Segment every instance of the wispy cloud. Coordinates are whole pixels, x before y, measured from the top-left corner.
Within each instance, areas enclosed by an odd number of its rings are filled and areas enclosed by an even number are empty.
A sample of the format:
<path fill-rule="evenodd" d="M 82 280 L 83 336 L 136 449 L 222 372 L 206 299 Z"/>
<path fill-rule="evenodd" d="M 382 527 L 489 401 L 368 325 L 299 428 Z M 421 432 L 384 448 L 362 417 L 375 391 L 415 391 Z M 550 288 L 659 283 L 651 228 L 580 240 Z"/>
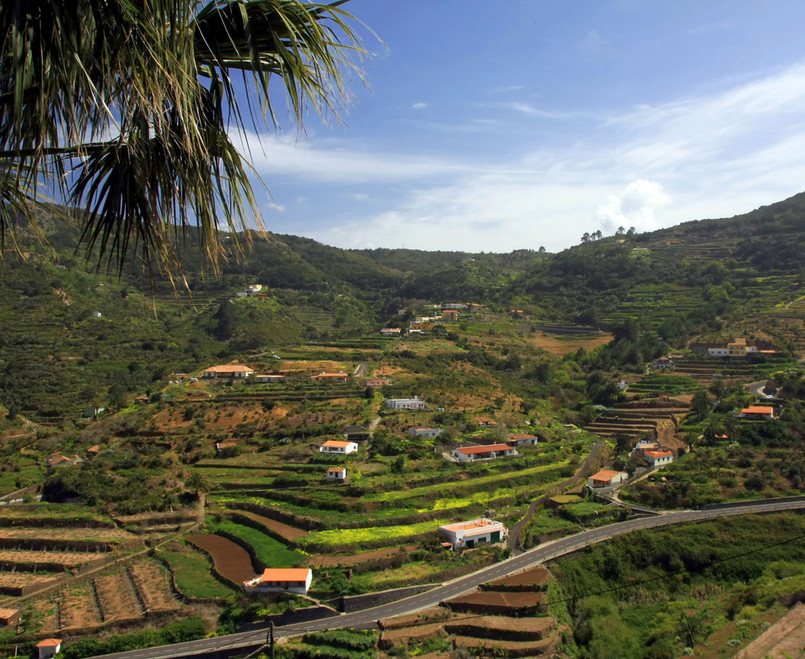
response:
<path fill-rule="evenodd" d="M 492 161 L 478 152 L 456 149 L 451 156 L 429 154 L 424 138 L 419 156 L 356 150 L 331 144 L 297 145 L 286 139 L 271 140 L 270 156 L 257 161 L 258 170 L 273 177 L 324 185 L 362 184 L 373 205 L 340 209 L 338 224 L 316 229 L 311 236 L 328 243 L 350 248 L 374 245 L 477 251 L 505 251 L 522 247 L 557 249 L 576 243 L 583 232 L 601 229 L 610 232 L 621 225 L 649 229 L 703 217 L 730 216 L 785 197 L 801 190 L 805 181 L 805 65 L 797 65 L 732 87 L 652 106 L 641 106 L 599 117 L 587 116 L 572 139 L 543 145 L 539 150 L 511 149 L 507 157 Z M 521 112 L 538 109 L 523 105 Z"/>
<path fill-rule="evenodd" d="M 428 107 L 428 104 L 424 102 L 417 102 L 412 105 L 412 109 L 416 110 L 420 110 L 424 109 Z"/>

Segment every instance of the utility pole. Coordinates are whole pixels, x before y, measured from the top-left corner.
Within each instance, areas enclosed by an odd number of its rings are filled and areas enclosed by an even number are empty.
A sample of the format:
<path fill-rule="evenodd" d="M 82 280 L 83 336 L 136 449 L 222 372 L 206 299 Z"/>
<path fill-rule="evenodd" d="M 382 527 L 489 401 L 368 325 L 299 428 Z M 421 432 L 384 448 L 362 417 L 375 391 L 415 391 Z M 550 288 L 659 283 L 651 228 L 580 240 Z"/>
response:
<path fill-rule="evenodd" d="M 270 659 L 275 659 L 275 652 L 274 645 L 275 647 L 274 636 L 274 624 L 272 620 L 269 627 L 269 641 Z"/>

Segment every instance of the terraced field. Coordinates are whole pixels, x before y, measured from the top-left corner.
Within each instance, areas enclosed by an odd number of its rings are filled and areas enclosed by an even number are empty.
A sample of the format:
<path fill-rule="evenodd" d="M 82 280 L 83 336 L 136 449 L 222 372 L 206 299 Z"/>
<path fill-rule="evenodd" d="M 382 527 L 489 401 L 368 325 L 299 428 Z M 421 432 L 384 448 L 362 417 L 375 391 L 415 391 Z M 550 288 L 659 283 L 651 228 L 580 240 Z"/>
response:
<path fill-rule="evenodd" d="M 533 657 L 550 656 L 560 641 L 556 618 L 545 615 L 547 596 L 543 590 L 551 576 L 544 567 L 538 567 L 508 579 L 514 584 L 531 584 L 531 588 L 520 591 L 506 590 L 506 579 L 485 584 L 478 590 L 446 601 L 439 607 L 400 617 L 379 620 L 381 631 L 378 647 L 387 654 L 380 656 L 397 656 L 405 651 L 416 655 L 422 647 L 438 645 L 444 648 L 465 648 L 477 656 Z"/>

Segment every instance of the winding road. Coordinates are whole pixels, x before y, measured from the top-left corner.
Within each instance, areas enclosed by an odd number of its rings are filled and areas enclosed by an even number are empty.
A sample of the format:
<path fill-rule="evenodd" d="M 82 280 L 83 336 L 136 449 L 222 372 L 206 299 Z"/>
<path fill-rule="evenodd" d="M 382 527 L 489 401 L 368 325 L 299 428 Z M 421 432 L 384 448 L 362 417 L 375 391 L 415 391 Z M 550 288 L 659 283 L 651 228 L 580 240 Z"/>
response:
<path fill-rule="evenodd" d="M 474 589 L 481 584 L 526 569 L 607 539 L 637 530 L 735 515 L 805 509 L 805 496 L 796 498 L 726 505 L 705 510 L 691 510 L 667 512 L 659 516 L 633 519 L 586 531 L 541 545 L 493 565 L 447 583 L 430 591 L 370 609 L 338 616 L 279 627 L 275 628 L 275 638 L 295 636 L 310 632 L 342 627 L 366 628 L 374 626 L 377 619 L 409 613 L 436 605 L 442 601 Z M 245 632 L 171 645 L 106 655 L 103 658 L 132 659 L 164 659 L 199 655 L 219 650 L 255 648 L 266 641 L 266 630 Z"/>

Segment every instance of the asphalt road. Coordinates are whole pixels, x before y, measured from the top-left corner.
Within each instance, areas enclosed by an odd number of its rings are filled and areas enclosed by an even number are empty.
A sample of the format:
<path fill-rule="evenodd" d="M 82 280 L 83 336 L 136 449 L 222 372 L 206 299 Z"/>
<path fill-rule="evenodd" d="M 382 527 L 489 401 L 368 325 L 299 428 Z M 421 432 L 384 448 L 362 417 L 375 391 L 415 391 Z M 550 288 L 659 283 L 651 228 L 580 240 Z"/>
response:
<path fill-rule="evenodd" d="M 493 565 L 447 583 L 433 590 L 364 611 L 275 628 L 275 638 L 294 636 L 308 632 L 343 627 L 373 627 L 378 619 L 409 613 L 436 605 L 442 601 L 474 589 L 481 584 L 526 569 L 615 536 L 638 530 L 686 522 L 693 522 L 740 514 L 771 512 L 805 508 L 805 499 L 755 504 L 746 504 L 714 509 L 667 512 L 659 516 L 633 519 L 580 533 L 547 543 Z M 103 657 L 122 659 L 161 659 L 195 656 L 209 651 L 252 647 L 266 641 L 267 632 L 263 630 L 246 632 L 159 647 L 105 655 Z"/>

